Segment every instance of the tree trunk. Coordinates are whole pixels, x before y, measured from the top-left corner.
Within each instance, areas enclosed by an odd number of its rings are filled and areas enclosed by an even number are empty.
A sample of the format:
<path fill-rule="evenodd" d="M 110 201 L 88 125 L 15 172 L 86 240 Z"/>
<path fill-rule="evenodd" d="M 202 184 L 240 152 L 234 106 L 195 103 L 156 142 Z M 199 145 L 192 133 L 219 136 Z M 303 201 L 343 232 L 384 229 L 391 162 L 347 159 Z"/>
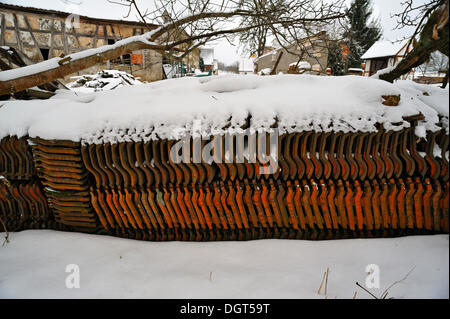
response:
<path fill-rule="evenodd" d="M 404 59 L 400 61 L 398 65 L 390 72 L 380 75 L 379 78 L 392 83 L 394 80 L 407 73 L 414 68 L 419 66 L 429 60 L 430 54 L 437 50 L 446 55 L 449 56 L 449 34 L 448 21 L 439 34 L 439 39 L 437 40 L 433 38 L 433 30 L 440 20 L 442 14 L 447 14 L 441 10 L 437 10 L 430 15 L 430 16 L 424 27 L 423 31 L 421 32 L 420 39 L 414 49 L 408 53 Z"/>

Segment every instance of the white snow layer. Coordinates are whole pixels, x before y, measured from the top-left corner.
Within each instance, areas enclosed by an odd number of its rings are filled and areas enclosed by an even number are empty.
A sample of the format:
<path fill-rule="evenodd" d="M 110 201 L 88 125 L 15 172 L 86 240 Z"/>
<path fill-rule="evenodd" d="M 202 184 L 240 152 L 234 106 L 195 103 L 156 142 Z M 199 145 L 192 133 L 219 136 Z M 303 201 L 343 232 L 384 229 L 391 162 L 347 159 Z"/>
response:
<path fill-rule="evenodd" d="M 366 265 L 374 264 L 379 267 L 380 287 L 368 290 L 378 297 L 394 282 L 405 279 L 388 290 L 388 298 L 404 299 L 415 298 L 449 298 L 449 235 L 420 236 L 385 239 L 364 239 L 317 241 L 289 240 L 262 240 L 243 242 L 146 242 L 96 235 L 51 231 L 25 231 L 10 234 L 10 242 L 0 249 L 0 298 L 313 298 L 324 299 L 324 285 L 319 296 L 317 293 L 324 273 L 328 267 L 327 299 L 349 299 L 357 292 L 356 299 L 373 298 L 354 284 L 358 282 L 364 287 L 367 278 Z M 70 273 L 65 272 L 68 264 L 78 265 L 80 272 L 80 289 L 67 289 L 65 282 Z M 1 240 L 5 235 L 0 233 Z"/>
<path fill-rule="evenodd" d="M 277 119 L 280 133 L 311 130 L 320 131 L 376 131 L 375 124 L 382 123 L 387 130 L 397 130 L 411 125 L 403 117 L 422 113 L 425 117 L 415 132 L 437 131 L 438 112 L 448 115 L 448 90 L 406 82 L 394 84 L 379 80 L 357 76 L 327 77 L 308 75 L 277 75 L 273 76 L 239 75 L 230 76 L 174 79 L 121 88 L 111 91 L 76 95 L 72 92 L 61 90 L 50 100 L 6 101 L 0 108 L 0 137 L 10 135 L 38 137 L 49 139 L 64 139 L 91 143 L 118 142 L 129 139 L 146 141 L 161 138 L 176 139 L 191 132 L 195 121 L 201 121 L 202 136 L 207 136 L 229 132 L 237 132 L 251 113 L 251 129 L 267 132 Z M 395 107 L 382 105 L 382 95 L 400 95 L 400 104 Z M 424 91 L 430 96 L 423 96 Z"/>

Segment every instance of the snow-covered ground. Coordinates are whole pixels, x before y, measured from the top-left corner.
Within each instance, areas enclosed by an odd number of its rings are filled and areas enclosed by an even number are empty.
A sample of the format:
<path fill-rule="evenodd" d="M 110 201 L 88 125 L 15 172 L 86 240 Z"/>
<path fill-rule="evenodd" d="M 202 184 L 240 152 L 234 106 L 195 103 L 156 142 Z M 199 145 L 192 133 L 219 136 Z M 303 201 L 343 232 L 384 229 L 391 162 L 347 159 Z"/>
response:
<path fill-rule="evenodd" d="M 327 298 L 353 298 L 355 291 L 358 298 L 372 298 L 354 283 L 365 285 L 367 264 L 379 265 L 380 287 L 369 290 L 378 297 L 387 287 L 409 274 L 404 280 L 390 288 L 388 297 L 401 298 L 449 298 L 449 235 L 405 237 L 392 239 L 367 239 L 320 241 L 282 240 L 264 240 L 245 242 L 145 242 L 104 236 L 50 231 L 26 231 L 10 234 L 10 242 L 0 249 L 0 298 L 217 298 L 325 298 L 323 286 L 321 296 L 317 294 L 324 273 L 328 266 Z M 69 263 L 78 265 L 80 272 L 80 289 L 66 289 L 66 267 Z"/>

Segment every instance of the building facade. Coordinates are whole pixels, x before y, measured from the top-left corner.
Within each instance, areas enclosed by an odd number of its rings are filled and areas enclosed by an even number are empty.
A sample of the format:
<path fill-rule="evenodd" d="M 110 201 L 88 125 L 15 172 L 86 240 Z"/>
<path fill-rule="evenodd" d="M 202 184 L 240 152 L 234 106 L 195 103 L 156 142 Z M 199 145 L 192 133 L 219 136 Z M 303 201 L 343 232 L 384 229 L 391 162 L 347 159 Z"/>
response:
<path fill-rule="evenodd" d="M 364 76 L 370 76 L 374 75 L 378 71 L 390 67 L 392 67 L 402 60 L 406 54 L 406 49 L 409 53 L 413 48 L 413 43 L 408 48 L 408 40 L 397 42 L 393 42 L 385 40 L 375 42 L 360 58 L 364 61 L 363 66 L 364 72 Z M 405 79 L 415 72 L 413 71 L 408 74 L 402 76 L 401 79 Z"/>
<path fill-rule="evenodd" d="M 274 67 L 281 52 L 283 53 L 277 66 L 276 72 L 288 73 L 290 66 L 298 62 L 299 56 L 304 52 L 302 59 L 303 62 L 308 62 L 311 66 L 312 70 L 324 72 L 326 71 L 328 59 L 328 37 L 325 32 L 321 32 L 316 35 L 301 40 L 297 43 L 289 45 L 287 49 L 281 48 L 275 49 L 264 54 L 254 60 L 254 71 L 257 73 L 263 70 L 270 69 Z"/>
<path fill-rule="evenodd" d="M 101 19 L 82 16 L 77 16 L 76 23 L 68 23 L 68 21 L 73 22 L 69 13 L 4 4 L 0 3 L 0 46 L 12 47 L 21 53 L 28 65 L 56 57 L 73 53 L 114 43 L 120 40 L 136 35 L 142 34 L 159 26 L 130 21 Z M 107 68 L 127 72 L 144 81 L 157 81 L 165 78 L 163 67 L 163 60 L 172 61 L 157 51 L 144 49 L 117 58 L 81 71 L 72 75 L 91 74 Z M 183 59 L 188 68 L 198 68 L 200 50 L 195 50 Z M 70 81 L 71 75 L 63 80 Z"/>

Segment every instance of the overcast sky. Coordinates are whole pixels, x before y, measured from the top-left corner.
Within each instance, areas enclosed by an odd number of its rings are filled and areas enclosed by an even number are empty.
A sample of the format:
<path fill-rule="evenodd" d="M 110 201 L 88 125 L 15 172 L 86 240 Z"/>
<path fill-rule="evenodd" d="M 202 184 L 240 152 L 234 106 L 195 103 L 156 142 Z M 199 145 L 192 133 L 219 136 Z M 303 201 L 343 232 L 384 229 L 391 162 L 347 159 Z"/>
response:
<path fill-rule="evenodd" d="M 111 19 L 122 19 L 127 12 L 126 8 L 110 3 L 106 0 L 0 0 L 0 2 L 10 4 L 48 9 L 80 14 L 86 16 Z M 373 17 L 379 20 L 383 30 L 383 38 L 390 40 L 397 40 L 411 35 L 413 31 L 410 27 L 400 30 L 393 30 L 396 24 L 396 20 L 391 18 L 392 14 L 400 12 L 402 9 L 401 2 L 405 0 L 372 0 L 374 12 Z M 208 45 L 215 47 L 215 58 L 228 64 L 244 58 L 241 53 L 239 47 L 230 45 L 225 39 Z M 154 1 L 146 0 L 138 0 L 137 3 L 143 8 Z M 428 1 L 426 0 L 414 0 L 415 6 Z M 132 13 L 128 19 L 137 19 Z M 349 5 L 351 0 L 346 0 Z"/>

